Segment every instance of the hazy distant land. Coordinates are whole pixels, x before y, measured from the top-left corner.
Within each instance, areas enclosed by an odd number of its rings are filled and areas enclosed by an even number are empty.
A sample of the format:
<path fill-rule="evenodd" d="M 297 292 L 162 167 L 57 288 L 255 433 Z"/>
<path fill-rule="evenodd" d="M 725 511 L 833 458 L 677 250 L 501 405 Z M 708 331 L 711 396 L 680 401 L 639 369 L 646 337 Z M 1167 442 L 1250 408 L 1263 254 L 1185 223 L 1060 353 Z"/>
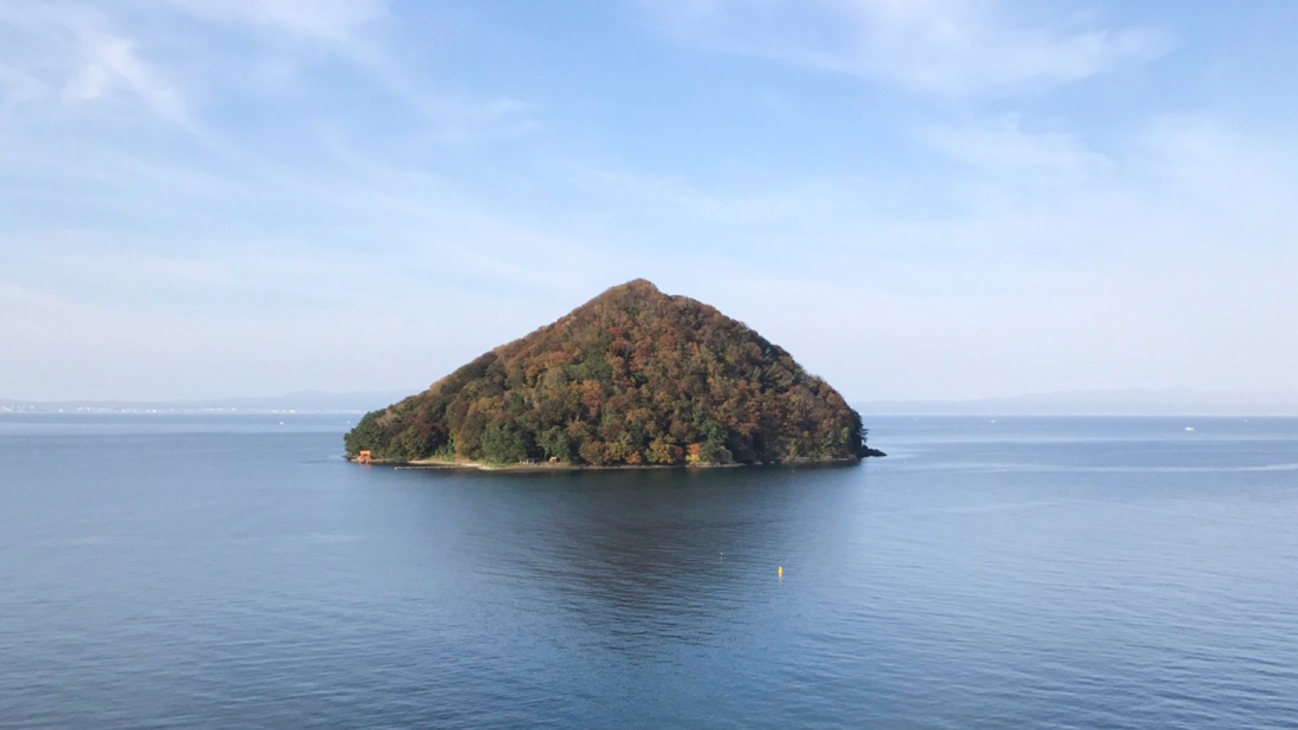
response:
<path fill-rule="evenodd" d="M 851 402 L 860 413 L 874 415 L 969 415 L 1076 416 L 1099 415 L 1158 416 L 1192 415 L 1215 416 L 1298 416 L 1298 393 L 1208 392 L 1185 389 L 1152 389 L 1148 390 L 1081 391 L 1023 395 L 997 398 L 957 400 L 879 400 Z M 362 414 L 393 404 L 418 388 L 413 387 L 397 390 L 350 392 L 303 391 L 272 397 L 249 397 L 184 401 L 33 401 L 0 399 L 0 413 L 84 413 L 197 414 L 201 413 L 264 414 Z"/>
<path fill-rule="evenodd" d="M 1101 416 L 1166 416 L 1189 415 L 1216 416 L 1298 416 L 1298 393 L 1270 393 L 1229 391 L 1207 392 L 1179 388 L 1167 389 L 1059 392 L 984 399 L 915 401 L 885 400 L 853 403 L 860 413 L 878 415 L 942 415 Z"/>
<path fill-rule="evenodd" d="M 337 413 L 364 413 L 390 404 L 404 397 L 410 390 L 341 393 L 314 391 L 302 391 L 274 397 L 252 397 L 183 401 L 28 401 L 0 399 L 0 413 L 52 413 L 183 414 L 230 413 L 234 414 Z"/>

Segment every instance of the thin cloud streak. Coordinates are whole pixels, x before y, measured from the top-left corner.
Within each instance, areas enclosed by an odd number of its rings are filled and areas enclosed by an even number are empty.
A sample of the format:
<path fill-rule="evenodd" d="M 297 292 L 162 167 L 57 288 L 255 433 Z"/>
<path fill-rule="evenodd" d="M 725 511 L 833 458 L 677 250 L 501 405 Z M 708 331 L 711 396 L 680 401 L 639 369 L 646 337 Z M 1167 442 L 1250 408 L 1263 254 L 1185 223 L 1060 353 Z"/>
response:
<path fill-rule="evenodd" d="M 985 0 L 646 0 L 642 7 L 669 32 L 687 42 L 720 51 L 771 59 L 809 68 L 892 82 L 917 93 L 954 96 L 1001 93 L 1029 87 L 1062 85 L 1110 71 L 1121 63 L 1154 59 L 1171 49 L 1171 40 L 1161 32 L 1137 28 L 1109 28 L 1074 30 L 1063 27 L 1027 26 L 1015 23 L 1001 3 Z"/>
<path fill-rule="evenodd" d="M 216 22 L 246 25 L 306 40 L 314 40 L 348 46 L 356 42 L 358 34 L 367 26 L 387 16 L 388 6 L 386 0 L 152 0 L 182 10 L 200 19 Z"/>
<path fill-rule="evenodd" d="M 1020 119 L 1014 115 L 1002 115 L 966 125 L 936 125 L 920 130 L 920 140 L 961 162 L 989 171 L 1011 171 L 1034 170 L 1050 171 L 1071 177 L 1085 176 L 1091 170 L 1110 167 L 1111 163 L 1106 156 L 1089 149 L 1074 135 L 1057 132 L 1032 133 L 1023 129 Z"/>
<path fill-rule="evenodd" d="M 185 126 L 192 124 L 189 108 L 182 92 L 151 64 L 142 58 L 136 42 L 112 30 L 110 21 L 96 10 L 79 4 L 17 3 L 0 3 L 0 37 L 6 42 L 0 56 L 0 83 L 6 92 L 6 105 L 11 111 L 24 105 L 60 103 L 67 106 L 95 104 L 138 105 L 157 117 Z"/>

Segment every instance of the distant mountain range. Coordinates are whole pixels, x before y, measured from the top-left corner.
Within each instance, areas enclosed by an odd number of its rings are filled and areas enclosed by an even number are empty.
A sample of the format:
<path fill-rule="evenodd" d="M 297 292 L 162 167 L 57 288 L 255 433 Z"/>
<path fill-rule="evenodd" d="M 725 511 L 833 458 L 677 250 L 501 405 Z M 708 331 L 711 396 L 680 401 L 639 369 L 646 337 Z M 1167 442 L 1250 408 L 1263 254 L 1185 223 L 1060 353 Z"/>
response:
<path fill-rule="evenodd" d="M 935 401 L 885 401 L 859 402 L 853 405 L 868 419 L 869 415 L 1123 415 L 1142 416 L 1216 415 L 1223 416 L 1298 416 L 1298 392 L 1285 393 L 1235 392 L 1205 392 L 1188 389 L 1158 389 L 1152 390 L 1079 391 L 982 399 Z"/>
<path fill-rule="evenodd" d="M 43 413 L 324 413 L 362 413 L 383 408 L 405 397 L 408 391 L 382 391 L 343 393 L 304 391 L 273 397 L 157 402 L 111 401 L 83 401 L 37 402 L 0 399 L 0 412 Z"/>

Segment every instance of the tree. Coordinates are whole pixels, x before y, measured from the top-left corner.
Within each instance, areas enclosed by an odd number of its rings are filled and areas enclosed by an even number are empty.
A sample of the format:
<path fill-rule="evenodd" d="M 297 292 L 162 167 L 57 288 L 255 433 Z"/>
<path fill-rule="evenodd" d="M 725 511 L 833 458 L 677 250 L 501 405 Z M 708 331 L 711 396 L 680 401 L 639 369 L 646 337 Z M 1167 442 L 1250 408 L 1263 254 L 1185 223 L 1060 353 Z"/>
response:
<path fill-rule="evenodd" d="M 486 425 L 481 438 L 482 459 L 488 463 L 504 464 L 516 463 L 528 460 L 527 438 L 518 429 L 508 424 L 494 421 Z"/>

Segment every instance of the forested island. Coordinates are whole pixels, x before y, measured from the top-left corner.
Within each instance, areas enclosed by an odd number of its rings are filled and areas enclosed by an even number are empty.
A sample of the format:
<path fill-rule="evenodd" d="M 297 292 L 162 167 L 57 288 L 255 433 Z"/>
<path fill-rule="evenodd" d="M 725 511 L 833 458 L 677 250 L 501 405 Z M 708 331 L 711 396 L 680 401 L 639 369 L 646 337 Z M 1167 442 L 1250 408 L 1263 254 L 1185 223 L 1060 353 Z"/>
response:
<path fill-rule="evenodd" d="M 552 324 L 488 352 L 419 393 L 382 410 L 368 413 L 345 438 L 346 454 L 355 460 L 361 453 L 379 462 L 509 467 L 514 466 L 625 467 L 847 462 L 884 454 L 868 447 L 860 415 L 828 384 L 804 371 L 786 351 L 710 306 L 687 297 L 665 295 L 647 280 L 636 280 L 608 290 Z"/>

